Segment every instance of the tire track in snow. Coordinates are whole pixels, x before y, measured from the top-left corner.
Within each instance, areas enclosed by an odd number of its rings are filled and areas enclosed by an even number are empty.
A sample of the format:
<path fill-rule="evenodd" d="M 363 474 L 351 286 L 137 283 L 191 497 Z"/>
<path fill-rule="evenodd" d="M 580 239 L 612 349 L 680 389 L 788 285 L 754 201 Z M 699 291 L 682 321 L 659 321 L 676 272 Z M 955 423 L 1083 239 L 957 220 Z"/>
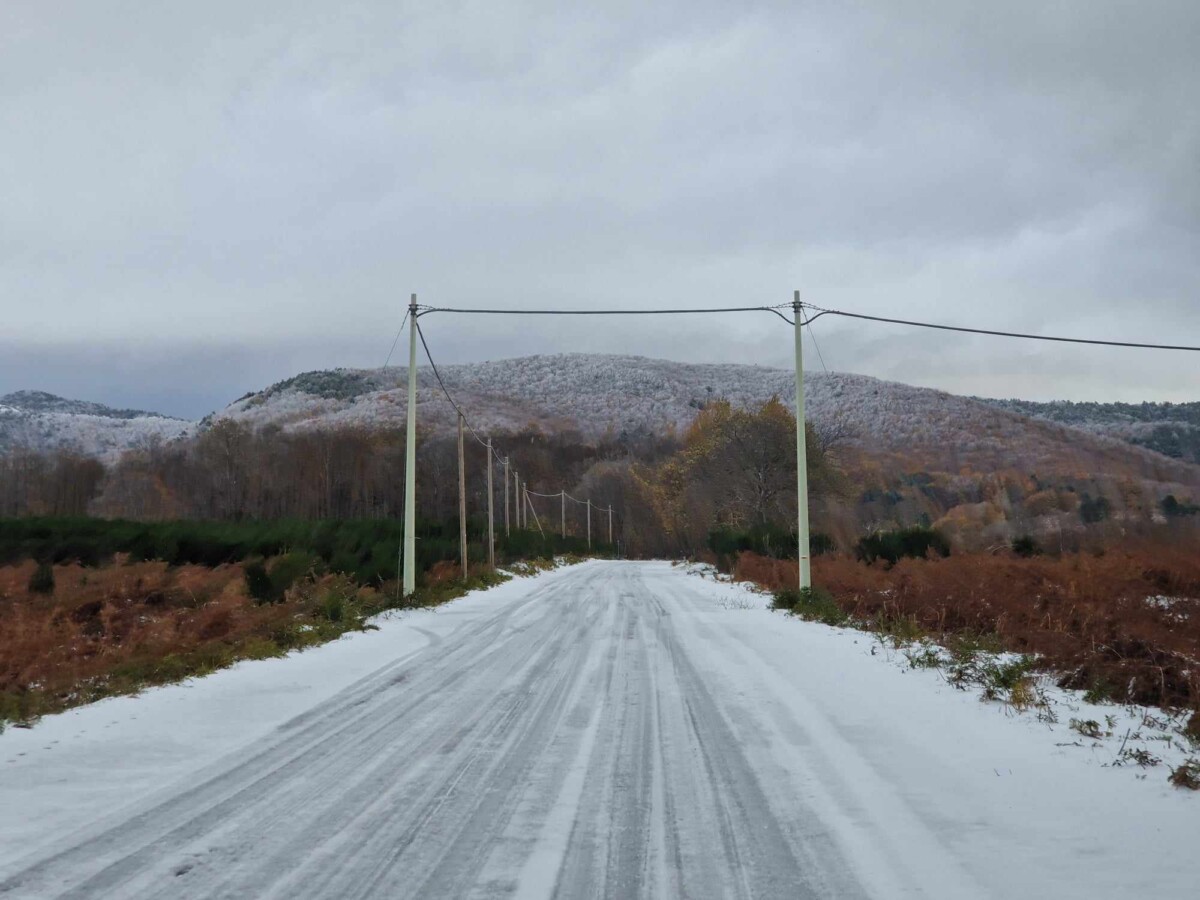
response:
<path fill-rule="evenodd" d="M 784 783 L 764 783 L 727 711 L 726 686 L 705 678 L 692 653 L 715 651 L 707 641 L 684 641 L 677 630 L 688 603 L 654 588 L 643 565 L 611 562 L 568 570 L 409 658 L 384 667 L 173 794 L 0 882 L 0 894 L 13 897 L 440 897 L 852 897 L 861 895 L 845 860 L 823 842 L 812 852 L 797 838 L 806 829 L 820 837 L 822 825 L 798 797 L 767 797 L 787 790 Z"/>

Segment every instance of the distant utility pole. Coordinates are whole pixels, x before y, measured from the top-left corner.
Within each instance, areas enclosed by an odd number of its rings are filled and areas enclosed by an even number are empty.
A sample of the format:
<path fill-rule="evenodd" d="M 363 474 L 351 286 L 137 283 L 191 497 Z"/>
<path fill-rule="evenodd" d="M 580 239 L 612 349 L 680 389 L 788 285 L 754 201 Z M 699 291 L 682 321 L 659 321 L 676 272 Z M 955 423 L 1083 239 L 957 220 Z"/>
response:
<path fill-rule="evenodd" d="M 490 569 L 495 570 L 495 543 L 494 518 L 493 457 L 491 437 L 487 441 L 487 483 L 488 505 L 488 562 Z"/>
<path fill-rule="evenodd" d="M 591 520 L 591 502 L 589 497 L 586 502 L 587 504 L 587 541 L 589 550 L 591 549 L 592 543 Z"/>
<path fill-rule="evenodd" d="M 611 546 L 613 539 L 612 523 L 613 509 L 611 503 L 608 512 L 608 542 Z"/>
<path fill-rule="evenodd" d="M 800 292 L 796 290 L 793 298 L 795 359 L 796 399 L 796 416 L 798 515 L 799 584 L 801 589 L 811 588 L 811 570 L 808 495 L 807 470 L 805 401 L 804 392 L 802 336 L 803 305 L 800 300 Z"/>
<path fill-rule="evenodd" d="M 565 513 L 566 507 L 566 497 L 565 490 L 560 491 L 561 511 L 561 534 L 564 539 L 566 536 L 566 517 Z"/>
<path fill-rule="evenodd" d="M 525 495 L 525 500 L 528 507 L 528 511 L 531 512 L 534 518 L 535 524 L 538 529 L 540 534 L 544 537 L 545 533 L 540 523 L 540 520 L 533 505 L 531 491 L 530 493 L 526 486 Z"/>
<path fill-rule="evenodd" d="M 415 555 L 415 492 L 416 437 L 417 357 L 417 296 L 414 292 L 411 296 L 409 311 L 410 329 L 410 344 L 407 410 L 405 489 L 403 594 L 410 597 L 415 591 L 416 560 Z"/>
<path fill-rule="evenodd" d="M 463 579 L 468 577 L 468 555 L 467 532 L 466 499 L 465 457 L 464 446 L 464 417 L 460 410 L 458 417 L 458 434 L 459 505 L 461 558 Z"/>
<path fill-rule="evenodd" d="M 509 490 L 509 460 L 507 456 L 504 461 L 504 515 L 505 529 L 506 537 L 510 532 Z"/>

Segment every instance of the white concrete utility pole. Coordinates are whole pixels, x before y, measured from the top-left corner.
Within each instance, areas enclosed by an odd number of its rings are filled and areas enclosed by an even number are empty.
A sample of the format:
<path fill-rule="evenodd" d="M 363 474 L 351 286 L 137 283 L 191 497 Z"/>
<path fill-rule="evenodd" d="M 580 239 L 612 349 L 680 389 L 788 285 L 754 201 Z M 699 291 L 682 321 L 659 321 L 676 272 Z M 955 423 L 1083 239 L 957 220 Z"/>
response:
<path fill-rule="evenodd" d="M 586 502 L 587 506 L 587 536 L 588 548 L 591 549 L 592 543 L 591 520 L 591 502 L 589 497 Z"/>
<path fill-rule="evenodd" d="M 561 534 L 565 539 L 566 533 L 566 517 L 565 513 L 566 507 L 566 497 L 565 490 L 560 491 L 561 511 Z"/>
<path fill-rule="evenodd" d="M 411 296 L 409 311 L 410 329 L 410 346 L 407 409 L 405 492 L 403 596 L 411 596 L 415 591 L 416 560 L 415 555 L 415 514 L 416 508 L 415 495 L 416 433 L 417 362 L 417 296 L 414 292 Z"/>
<path fill-rule="evenodd" d="M 504 514 L 505 530 L 506 536 L 510 534 L 509 486 L 509 461 L 507 456 L 504 461 Z"/>
<path fill-rule="evenodd" d="M 488 562 L 490 569 L 495 570 L 495 546 L 494 513 L 493 464 L 493 455 L 491 439 L 487 439 L 487 481 L 488 503 Z"/>
<path fill-rule="evenodd" d="M 545 533 L 540 523 L 540 519 L 537 515 L 536 510 L 532 502 L 532 495 L 526 487 L 525 496 L 525 500 L 528 506 L 529 513 L 530 511 L 534 518 L 536 527 L 538 528 L 540 534 L 544 537 Z"/>
<path fill-rule="evenodd" d="M 468 572 L 468 555 L 467 532 L 465 463 L 464 440 L 464 417 L 460 410 L 458 417 L 458 429 L 457 433 L 458 441 L 459 491 L 460 541 L 463 580 L 467 580 Z"/>
<path fill-rule="evenodd" d="M 612 527 L 612 520 L 613 510 L 611 506 L 608 509 L 608 542 L 611 546 L 613 540 Z"/>
<path fill-rule="evenodd" d="M 793 300 L 795 357 L 796 401 L 796 429 L 797 451 L 799 584 L 801 589 L 811 588 L 810 538 L 809 525 L 805 406 L 803 370 L 802 329 L 803 306 L 800 300 L 800 292 L 796 289 Z"/>

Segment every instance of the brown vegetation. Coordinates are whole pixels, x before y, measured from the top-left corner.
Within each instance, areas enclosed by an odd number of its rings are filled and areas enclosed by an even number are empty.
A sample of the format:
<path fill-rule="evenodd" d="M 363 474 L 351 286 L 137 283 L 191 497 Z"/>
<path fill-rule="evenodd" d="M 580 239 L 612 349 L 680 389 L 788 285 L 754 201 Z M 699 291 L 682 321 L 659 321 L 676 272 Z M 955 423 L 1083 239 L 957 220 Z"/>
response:
<path fill-rule="evenodd" d="M 844 556 L 820 557 L 813 560 L 813 582 L 831 593 L 841 609 L 857 621 L 870 623 L 906 620 L 922 632 L 937 637 L 965 633 L 994 635 L 1006 650 L 1037 655 L 1040 666 L 1060 673 L 1063 686 L 1089 691 L 1093 697 L 1144 704 L 1200 708 L 1200 557 L 1186 547 L 1160 544 L 1112 548 L 1102 553 L 1079 553 L 1024 559 L 1011 554 L 957 554 L 945 559 L 903 559 L 893 566 L 867 565 Z M 774 589 L 796 589 L 796 562 L 743 554 L 737 560 L 734 576 Z"/>
<path fill-rule="evenodd" d="M 701 411 L 683 436 L 683 447 L 656 467 L 639 469 L 636 474 L 663 532 L 671 537 L 677 550 L 692 554 L 705 547 L 712 528 L 745 529 L 780 521 L 796 520 L 796 421 L 794 415 L 776 398 L 755 409 L 739 409 L 724 401 L 715 402 Z M 810 425 L 806 430 L 807 467 L 811 492 L 821 497 L 832 492 L 839 481 L 830 457 L 830 439 L 818 436 Z"/>
<path fill-rule="evenodd" d="M 0 568 L 0 726 L 5 719 L 21 721 L 92 700 L 215 670 L 241 658 L 272 656 L 332 637 L 361 624 L 361 615 L 375 610 L 378 594 L 336 575 L 296 584 L 281 604 L 257 604 L 247 595 L 242 565 L 169 567 L 163 562 L 122 563 L 103 568 L 83 568 L 75 564 L 54 566 L 56 589 L 52 595 L 33 594 L 26 589 L 35 565 L 32 561 Z"/>

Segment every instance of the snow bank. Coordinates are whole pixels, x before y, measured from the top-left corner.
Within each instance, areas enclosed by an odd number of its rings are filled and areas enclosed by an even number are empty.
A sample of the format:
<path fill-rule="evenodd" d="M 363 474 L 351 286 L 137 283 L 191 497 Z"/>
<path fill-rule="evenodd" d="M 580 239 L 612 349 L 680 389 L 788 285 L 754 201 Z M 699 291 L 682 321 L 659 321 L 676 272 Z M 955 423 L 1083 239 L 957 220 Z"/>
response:
<path fill-rule="evenodd" d="M 1200 873 L 1194 845 L 1200 830 L 1200 796 L 1168 784 L 1169 767 L 1187 756 L 1181 744 L 1161 740 L 1141 722 L 1146 711 L 1086 704 L 1077 693 L 1052 689 L 1048 694 L 1059 721 L 1049 722 L 951 686 L 937 671 L 911 668 L 902 653 L 886 650 L 871 634 L 808 622 L 768 609 L 770 598 L 749 586 L 716 581 L 711 570 L 693 569 L 690 576 L 705 586 L 711 605 L 673 623 L 713 648 L 697 655 L 711 682 L 731 685 L 746 710 L 783 709 L 787 714 L 761 716 L 764 723 L 804 722 L 806 745 L 802 756 L 794 752 L 795 737 L 781 730 L 765 745 L 749 749 L 790 775 L 837 830 L 881 898 L 902 894 L 888 879 L 905 869 L 929 896 L 1066 897 L 1195 896 Z M 1144 735 L 1124 747 L 1146 746 L 1164 762 L 1152 768 L 1117 763 L 1127 731 Z M 1097 721 L 1109 735 L 1089 740 L 1069 726 L 1072 719 Z M 939 848 L 948 846 L 954 853 L 948 862 Z"/>
<path fill-rule="evenodd" d="M 136 803 L 254 742 L 381 667 L 401 661 L 438 642 L 465 623 L 526 595 L 532 586 L 558 577 L 553 571 L 530 578 L 518 578 L 490 590 L 475 592 L 439 608 L 387 613 L 373 620 L 379 631 L 354 632 L 328 644 L 275 659 L 245 661 L 203 678 L 145 691 L 138 696 L 112 698 L 42 719 L 29 729 L 7 728 L 0 736 L 0 876 L 10 864 L 78 827 Z"/>

